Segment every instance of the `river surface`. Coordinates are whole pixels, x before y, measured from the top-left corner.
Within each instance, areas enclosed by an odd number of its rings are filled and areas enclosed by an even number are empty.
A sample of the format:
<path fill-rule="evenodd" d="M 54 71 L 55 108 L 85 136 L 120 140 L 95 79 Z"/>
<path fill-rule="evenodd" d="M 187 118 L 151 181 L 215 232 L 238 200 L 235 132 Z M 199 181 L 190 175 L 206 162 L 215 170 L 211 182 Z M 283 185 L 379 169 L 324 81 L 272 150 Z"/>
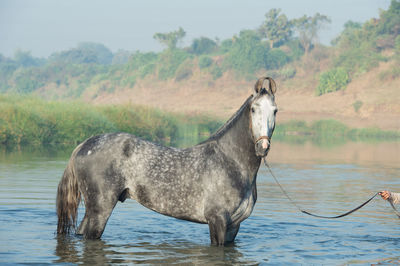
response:
<path fill-rule="evenodd" d="M 301 213 L 285 198 L 264 166 L 260 168 L 257 181 L 258 199 L 252 215 L 243 222 L 234 244 L 226 247 L 210 247 L 208 226 L 175 219 L 155 213 L 130 200 L 117 204 L 109 220 L 101 240 L 87 241 L 75 236 L 57 237 L 55 233 L 57 219 L 55 209 L 56 189 L 70 154 L 70 150 L 39 150 L 30 148 L 12 152 L 0 151 L 0 264 L 22 264 L 27 263 L 50 264 L 121 264 L 149 264 L 219 265 L 322 264 L 334 265 L 351 264 L 400 264 L 400 222 L 388 203 L 377 197 L 359 211 L 341 219 L 329 220 L 318 219 Z M 289 195 L 304 209 L 323 215 L 336 215 L 352 209 L 369 198 L 378 190 L 387 189 L 400 192 L 400 143 L 351 143 L 321 147 L 306 143 L 301 145 L 275 142 L 267 159 L 272 169 Z M 84 209 L 81 205 L 78 218 L 83 217 Z"/>

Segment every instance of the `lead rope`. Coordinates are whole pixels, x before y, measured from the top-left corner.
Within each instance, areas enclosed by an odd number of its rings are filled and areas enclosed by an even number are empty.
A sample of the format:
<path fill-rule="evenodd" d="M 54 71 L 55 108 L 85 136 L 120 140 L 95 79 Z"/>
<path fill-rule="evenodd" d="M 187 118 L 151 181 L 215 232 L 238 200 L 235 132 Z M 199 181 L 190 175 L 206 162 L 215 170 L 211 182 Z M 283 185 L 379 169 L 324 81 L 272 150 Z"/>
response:
<path fill-rule="evenodd" d="M 396 215 L 400 218 L 400 213 L 395 207 L 392 201 L 389 201 L 390 204 L 394 211 Z"/>
<path fill-rule="evenodd" d="M 291 198 L 286 192 L 281 185 L 273 173 L 271 169 L 267 163 L 265 157 L 263 157 L 263 159 L 264 163 L 267 168 L 282 192 L 295 207 L 301 212 L 308 215 L 315 217 L 327 219 L 334 219 L 344 217 L 360 209 L 367 204 L 378 195 L 379 195 L 379 192 L 375 193 L 372 197 L 357 207 L 345 213 L 335 216 L 325 216 L 313 214 L 300 208 Z M 395 207 L 391 201 L 389 201 L 396 215 L 400 218 L 400 214 Z"/>

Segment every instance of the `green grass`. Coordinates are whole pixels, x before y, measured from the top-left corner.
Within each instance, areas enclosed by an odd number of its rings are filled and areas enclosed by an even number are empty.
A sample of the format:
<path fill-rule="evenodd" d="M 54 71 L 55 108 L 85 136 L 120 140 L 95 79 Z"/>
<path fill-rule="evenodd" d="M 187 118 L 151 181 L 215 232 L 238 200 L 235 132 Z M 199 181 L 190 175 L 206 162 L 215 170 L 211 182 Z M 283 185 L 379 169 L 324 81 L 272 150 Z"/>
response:
<path fill-rule="evenodd" d="M 94 106 L 79 102 L 48 102 L 37 98 L 25 96 L 10 96 L 0 95 L 0 144 L 9 146 L 18 145 L 39 145 L 56 144 L 73 145 L 81 142 L 91 136 L 109 132 L 125 132 L 134 134 L 145 139 L 165 144 L 173 144 L 186 135 L 198 134 L 191 137 L 197 139 L 204 135 L 208 135 L 215 131 L 221 123 L 213 119 L 199 116 L 187 118 L 180 115 L 176 115 L 149 108 L 129 105 L 119 106 Z"/>
<path fill-rule="evenodd" d="M 47 145 L 52 144 L 75 145 L 94 135 L 111 132 L 125 132 L 134 134 L 144 139 L 168 145 L 184 147 L 192 145 L 206 139 L 222 125 L 222 121 L 204 116 L 188 116 L 173 114 L 150 108 L 130 105 L 108 106 L 95 106 L 76 101 L 66 102 L 49 102 L 30 96 L 20 96 L 0 95 L 0 145 L 10 146 L 29 145 Z M 323 145 L 333 145 L 346 141 L 378 141 L 387 140 L 396 141 L 400 140 L 400 131 L 384 131 L 376 128 L 352 129 L 335 120 L 320 120 L 309 125 L 302 121 L 291 121 L 286 124 L 277 124 L 273 139 L 282 141 L 300 143 L 310 140 L 316 144 Z"/>

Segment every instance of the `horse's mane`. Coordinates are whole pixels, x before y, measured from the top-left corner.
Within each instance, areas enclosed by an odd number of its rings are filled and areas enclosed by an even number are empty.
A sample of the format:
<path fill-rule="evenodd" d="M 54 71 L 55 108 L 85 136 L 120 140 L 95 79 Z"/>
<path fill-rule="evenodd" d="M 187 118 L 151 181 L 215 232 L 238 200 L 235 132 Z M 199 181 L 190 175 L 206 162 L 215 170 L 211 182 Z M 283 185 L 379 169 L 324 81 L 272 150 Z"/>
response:
<path fill-rule="evenodd" d="M 249 96 L 247 99 L 237 111 L 231 117 L 227 122 L 223 125 L 213 134 L 206 140 L 198 144 L 201 144 L 218 139 L 221 136 L 232 127 L 239 118 L 244 111 L 250 103 L 253 97 L 254 96 Z"/>

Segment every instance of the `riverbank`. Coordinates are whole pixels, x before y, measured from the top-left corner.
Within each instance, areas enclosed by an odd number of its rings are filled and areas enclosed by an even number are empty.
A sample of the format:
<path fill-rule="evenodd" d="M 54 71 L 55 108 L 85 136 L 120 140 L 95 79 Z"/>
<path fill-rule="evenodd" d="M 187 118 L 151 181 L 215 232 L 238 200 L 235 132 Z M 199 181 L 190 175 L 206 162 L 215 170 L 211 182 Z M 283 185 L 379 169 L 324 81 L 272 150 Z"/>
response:
<path fill-rule="evenodd" d="M 104 133 L 115 132 L 127 132 L 145 139 L 172 146 L 189 146 L 197 143 L 207 138 L 224 123 L 221 119 L 203 115 L 185 115 L 177 113 L 171 113 L 152 108 L 132 105 L 91 105 L 76 101 L 45 101 L 35 97 L 2 95 L 0 99 L 0 144 L 8 146 L 29 145 L 50 145 L 54 144 L 75 145 L 92 136 Z M 309 140 L 320 144 L 339 142 L 344 140 L 369 141 L 389 140 L 393 141 L 400 140 L 400 131 L 386 131 L 376 128 L 351 128 L 342 123 L 335 120 L 321 120 L 310 123 L 294 120 L 284 123 L 278 123 L 273 138 L 281 141 L 302 142 Z"/>
<path fill-rule="evenodd" d="M 54 144 L 73 145 L 81 142 L 91 136 L 112 132 L 127 132 L 148 140 L 169 145 L 173 145 L 180 138 L 190 139 L 209 135 L 217 129 L 222 123 L 217 120 L 204 115 L 186 116 L 165 112 L 152 108 L 129 105 L 113 105 L 95 106 L 76 101 L 45 101 L 35 97 L 0 95 L 0 144 L 8 146 L 29 145 L 50 145 Z"/>

